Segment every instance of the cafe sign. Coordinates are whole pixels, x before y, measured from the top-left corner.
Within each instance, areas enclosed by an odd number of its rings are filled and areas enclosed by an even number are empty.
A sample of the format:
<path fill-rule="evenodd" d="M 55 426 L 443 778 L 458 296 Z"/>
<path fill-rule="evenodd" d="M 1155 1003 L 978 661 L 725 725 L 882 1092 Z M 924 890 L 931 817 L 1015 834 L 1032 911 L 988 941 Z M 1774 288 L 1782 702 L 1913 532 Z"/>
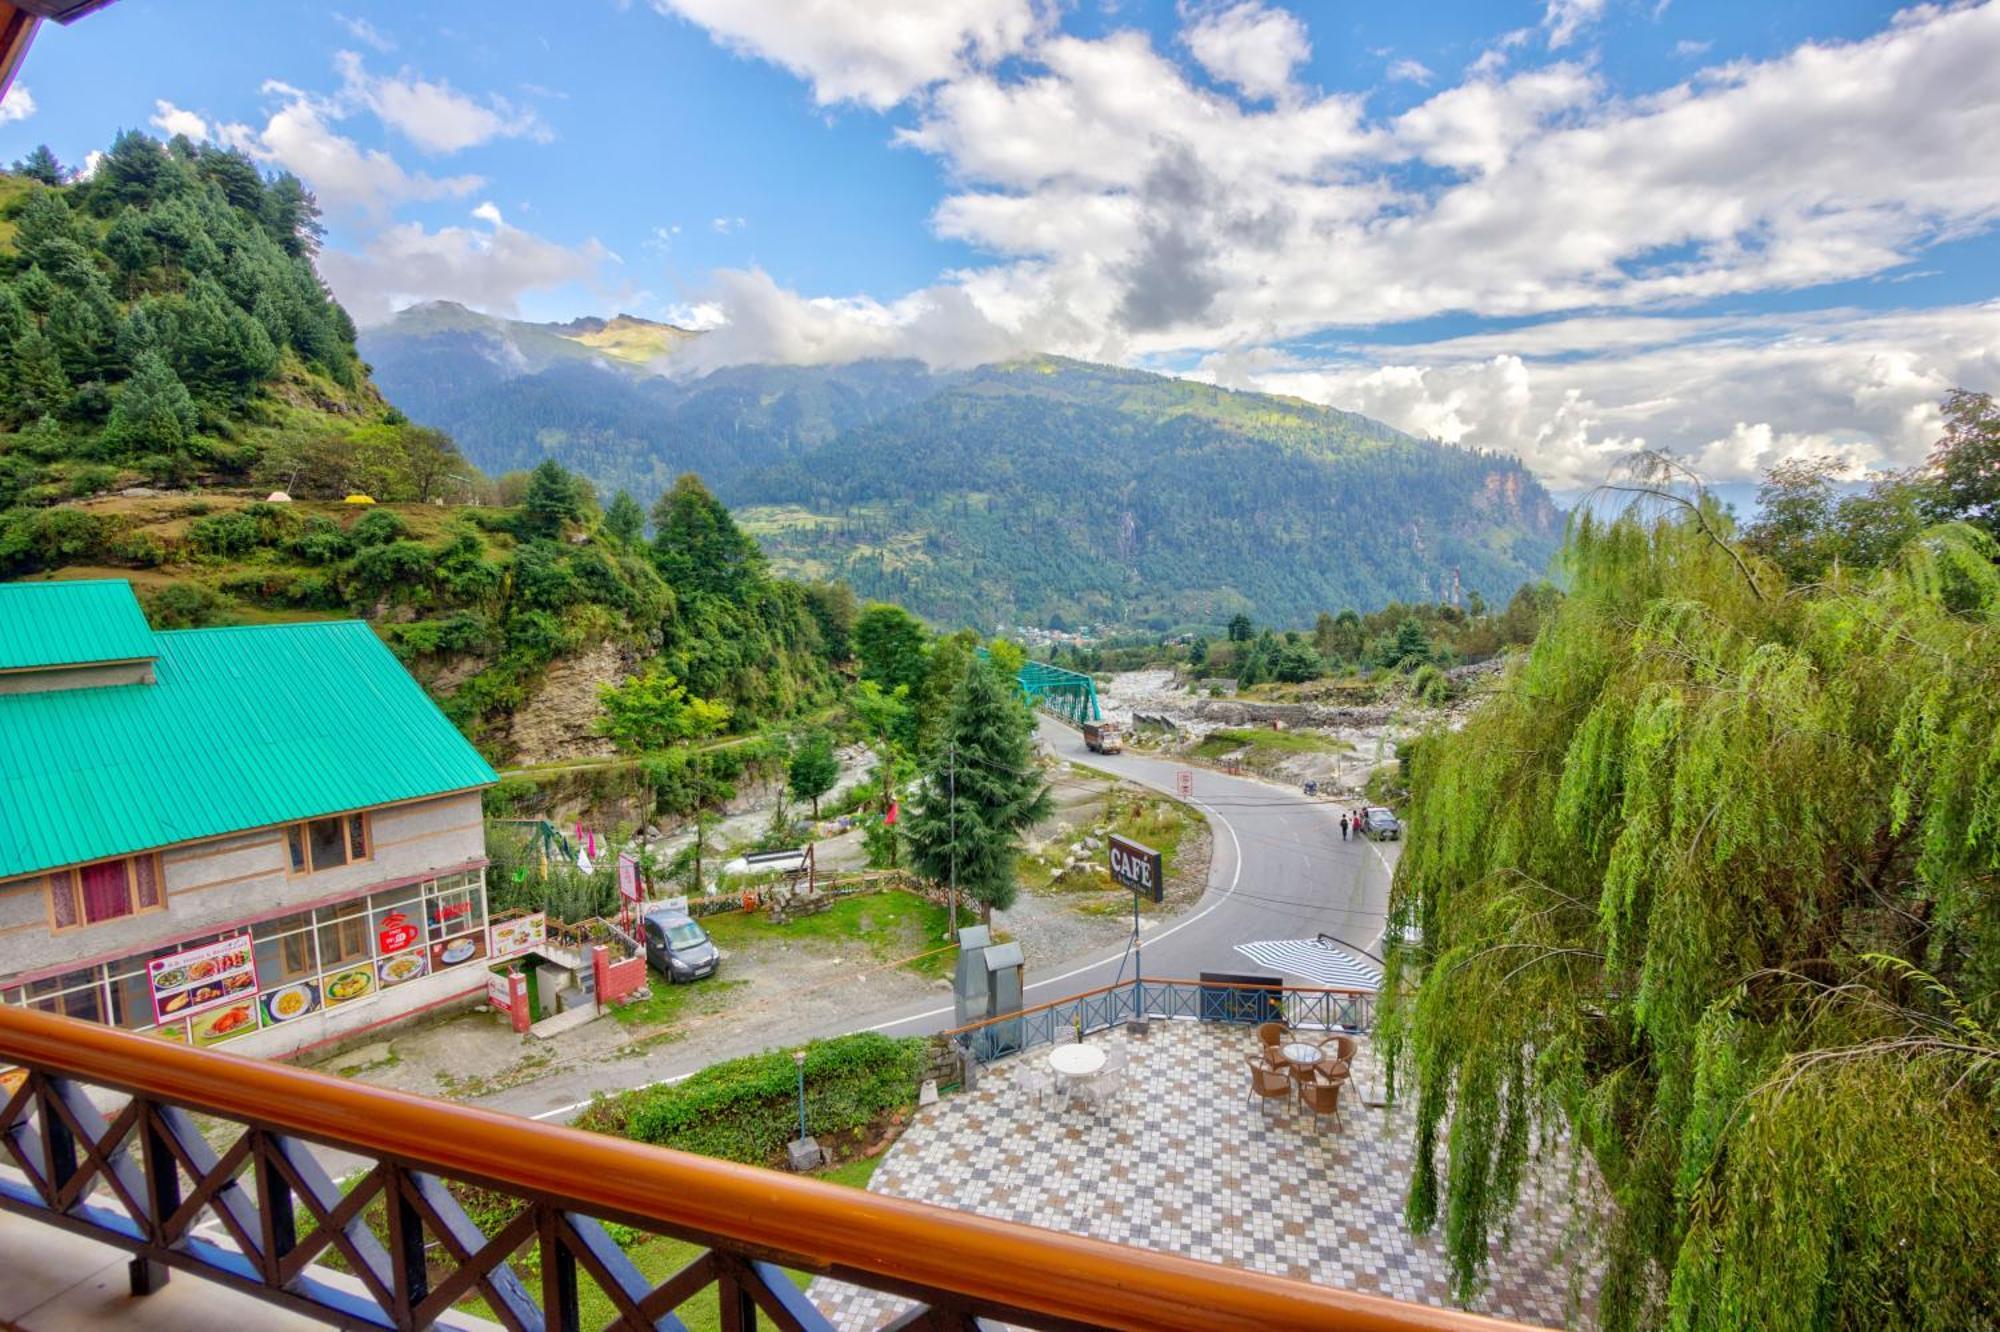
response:
<path fill-rule="evenodd" d="M 1110 875 L 1117 884 L 1155 903 L 1162 903 L 1164 895 L 1163 859 L 1161 853 L 1114 834 L 1109 840 Z"/>
<path fill-rule="evenodd" d="M 524 953 L 543 944 L 546 937 L 546 913 L 534 913 L 493 923 L 491 927 L 491 942 L 490 955 L 495 958 L 504 958 Z"/>
<path fill-rule="evenodd" d="M 254 994 L 257 989 L 256 965 L 250 937 L 246 932 L 154 960 L 148 964 L 148 981 L 156 1019 L 162 1025 Z"/>

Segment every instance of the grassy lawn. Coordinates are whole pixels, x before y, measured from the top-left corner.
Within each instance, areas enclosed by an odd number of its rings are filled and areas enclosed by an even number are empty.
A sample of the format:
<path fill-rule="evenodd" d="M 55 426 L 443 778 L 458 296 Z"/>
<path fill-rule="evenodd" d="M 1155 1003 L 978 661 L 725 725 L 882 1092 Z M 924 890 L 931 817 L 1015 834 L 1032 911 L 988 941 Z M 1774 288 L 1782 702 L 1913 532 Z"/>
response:
<path fill-rule="evenodd" d="M 699 1245 L 663 1236 L 653 1236 L 626 1247 L 625 1252 L 649 1283 L 659 1283 L 702 1255 L 704 1251 Z M 720 1324 L 717 1295 L 712 1287 L 699 1293 L 675 1313 L 690 1332 L 719 1332 Z M 580 1279 L 580 1312 L 585 1326 L 605 1326 L 617 1318 L 617 1311 L 611 1302 L 586 1275 Z M 861 1158 L 817 1173 L 815 1177 L 832 1183 L 865 1189 L 882 1157 Z M 515 1265 L 533 1299 L 540 1301 L 539 1268 L 522 1260 Z M 492 1314 L 482 1299 L 474 1298 L 460 1303 L 463 1311 L 490 1318 Z M 792 1271 L 788 1273 L 802 1290 L 812 1279 L 811 1273 Z M 775 1326 L 760 1312 L 759 1327 Z"/>
<path fill-rule="evenodd" d="M 1030 891 L 1078 896 L 1074 909 L 1089 915 L 1130 915 L 1131 895 L 1110 881 L 1107 852 L 1099 852 L 1090 865 L 1065 874 L 1060 872 L 1068 854 L 1068 844 L 1096 825 L 1161 853 L 1164 873 L 1171 879 L 1182 842 L 1201 817 L 1191 807 L 1162 795 L 1121 786 L 1108 792 L 1101 815 L 1086 821 L 1083 827 L 1046 848 L 1039 856 L 1025 856 L 1018 862 L 1022 884 Z M 1156 909 L 1151 902 L 1142 902 L 1142 912 Z"/>
<path fill-rule="evenodd" d="M 1306 731 L 1255 729 L 1223 729 L 1211 733 L 1200 740 L 1191 752 L 1198 757 L 1212 759 L 1220 758 L 1245 748 L 1268 753 L 1338 753 L 1353 748 L 1348 742 Z"/>
<path fill-rule="evenodd" d="M 779 925 L 772 924 L 766 912 L 733 912 L 703 918 L 702 925 L 724 950 L 761 946 L 779 942 L 804 943 L 844 954 L 852 947 L 862 947 L 878 963 L 900 963 L 907 970 L 926 977 L 951 975 L 957 950 L 944 940 L 948 924 L 948 910 L 900 889 L 845 898 L 823 912 Z"/>

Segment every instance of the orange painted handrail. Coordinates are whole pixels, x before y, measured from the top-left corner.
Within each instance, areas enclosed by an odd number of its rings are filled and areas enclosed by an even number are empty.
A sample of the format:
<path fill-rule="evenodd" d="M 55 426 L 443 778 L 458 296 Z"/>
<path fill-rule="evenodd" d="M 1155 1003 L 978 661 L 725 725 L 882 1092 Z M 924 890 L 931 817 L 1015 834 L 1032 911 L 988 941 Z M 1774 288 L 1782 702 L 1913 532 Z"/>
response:
<path fill-rule="evenodd" d="M 0 1058 L 94 1085 L 130 1092 L 416 1168 L 560 1201 L 575 1211 L 710 1239 L 728 1249 L 782 1255 L 789 1265 L 879 1281 L 886 1288 L 920 1288 L 1028 1312 L 1049 1320 L 1125 1329 L 1244 1329 L 1465 1330 L 1518 1326 L 1463 1312 L 1407 1303 L 1022 1225 L 387 1089 L 271 1062 L 185 1046 L 25 1008 L 0 1006 Z"/>

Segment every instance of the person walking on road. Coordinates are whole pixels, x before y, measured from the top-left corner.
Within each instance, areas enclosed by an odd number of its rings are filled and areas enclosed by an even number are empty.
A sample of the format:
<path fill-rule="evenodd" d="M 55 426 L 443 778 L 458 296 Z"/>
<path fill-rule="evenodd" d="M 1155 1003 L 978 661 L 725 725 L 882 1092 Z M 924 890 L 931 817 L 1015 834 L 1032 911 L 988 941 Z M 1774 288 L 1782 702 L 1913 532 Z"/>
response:
<path fill-rule="evenodd" d="M 1344 842 L 1349 840 L 1350 828 L 1350 820 L 1347 814 L 1343 813 L 1340 819 L 1340 828 L 1342 836 Z"/>

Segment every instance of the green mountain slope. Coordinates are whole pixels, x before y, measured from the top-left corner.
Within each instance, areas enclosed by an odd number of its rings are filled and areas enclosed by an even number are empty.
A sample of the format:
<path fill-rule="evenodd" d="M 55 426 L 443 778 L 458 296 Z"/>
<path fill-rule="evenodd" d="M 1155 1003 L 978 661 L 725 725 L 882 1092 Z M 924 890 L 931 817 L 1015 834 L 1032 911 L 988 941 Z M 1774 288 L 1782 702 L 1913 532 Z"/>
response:
<path fill-rule="evenodd" d="M 833 577 L 948 621 L 1038 623 L 1056 614 L 1093 623 L 1165 626 L 1219 622 L 1240 610 L 1277 623 L 1305 623 L 1318 610 L 1443 598 L 1455 584 L 1497 601 L 1543 571 L 1554 549 L 1559 515 L 1546 493 L 1517 461 L 1414 439 L 1366 418 L 1296 401 L 1053 358 L 976 371 L 922 403 L 856 430 L 805 460 L 751 476 L 741 487 L 780 506 L 746 509 L 744 519 L 781 565 Z"/>
<path fill-rule="evenodd" d="M 363 333 L 360 344 L 389 396 L 415 418 L 450 431 L 472 459 L 493 472 L 527 467 L 550 455 L 644 501 L 682 470 L 697 470 L 760 537 L 779 568 L 806 576 L 847 578 L 862 595 L 900 601 L 943 623 L 1079 622 L 1156 626 L 1219 622 L 1242 610 L 1263 621 L 1305 624 L 1320 610 L 1447 597 L 1454 585 L 1498 601 L 1546 570 L 1559 522 L 1550 496 L 1513 460 L 1421 441 L 1364 417 L 1270 395 L 1235 393 L 1160 375 L 1052 358 L 938 375 L 913 362 L 868 362 L 832 367 L 738 366 L 698 377 L 668 378 L 578 342 L 600 322 L 535 326 L 430 304 Z"/>

